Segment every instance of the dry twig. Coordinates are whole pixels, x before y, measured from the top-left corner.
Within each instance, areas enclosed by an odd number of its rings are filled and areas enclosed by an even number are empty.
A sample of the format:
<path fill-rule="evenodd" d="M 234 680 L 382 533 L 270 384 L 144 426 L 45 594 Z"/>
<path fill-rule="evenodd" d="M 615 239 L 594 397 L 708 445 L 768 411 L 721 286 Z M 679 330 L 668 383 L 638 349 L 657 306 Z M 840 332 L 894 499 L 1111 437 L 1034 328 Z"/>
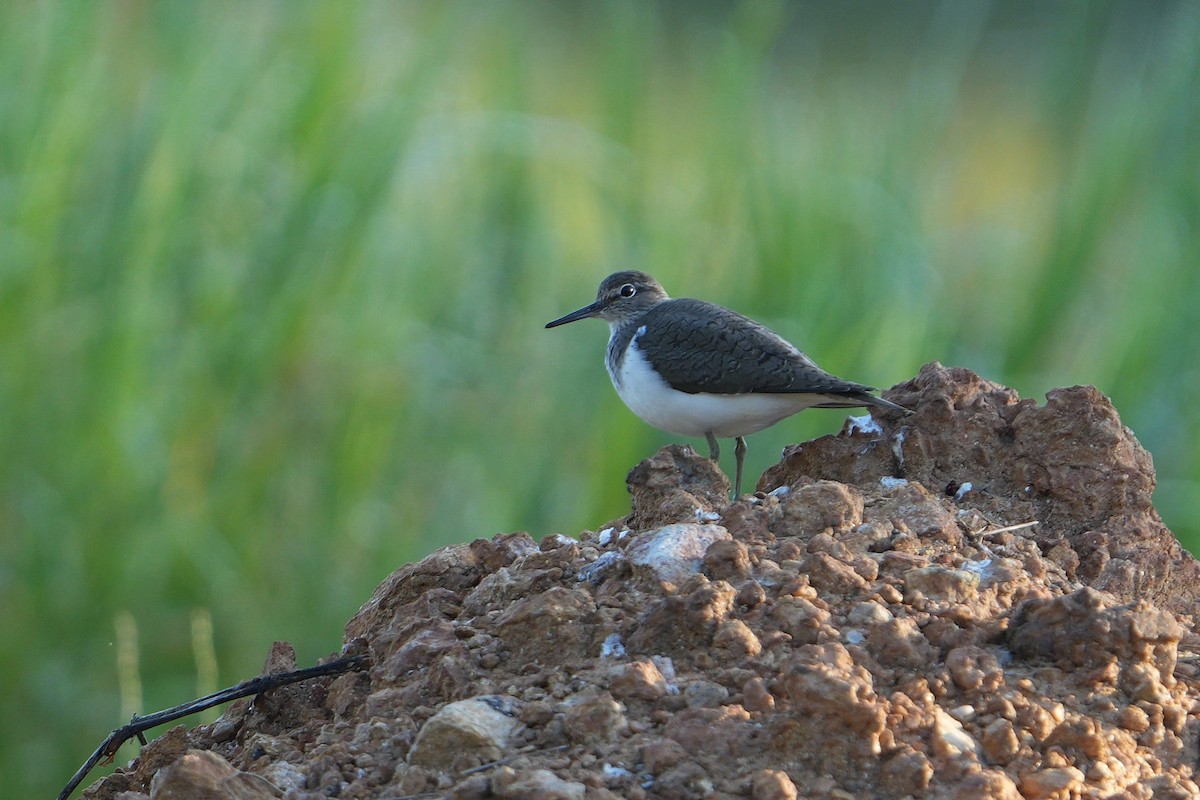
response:
<path fill-rule="evenodd" d="M 365 669 L 370 665 L 366 656 L 354 656 L 307 668 L 283 673 L 264 675 L 181 705 L 147 715 L 134 715 L 129 724 L 115 730 L 105 739 L 75 774 L 58 796 L 58 800 L 66 800 L 97 764 L 110 762 L 120 747 L 131 738 L 137 737 L 141 744 L 147 744 L 143 733 L 152 728 L 236 699 L 265 692 L 281 686 L 315 678 Z"/>

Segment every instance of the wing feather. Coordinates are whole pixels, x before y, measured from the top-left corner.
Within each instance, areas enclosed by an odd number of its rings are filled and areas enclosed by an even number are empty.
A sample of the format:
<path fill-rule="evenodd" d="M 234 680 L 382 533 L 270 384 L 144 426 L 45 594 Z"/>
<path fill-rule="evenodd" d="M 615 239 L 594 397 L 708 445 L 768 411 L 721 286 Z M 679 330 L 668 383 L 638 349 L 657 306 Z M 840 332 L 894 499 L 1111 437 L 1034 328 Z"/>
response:
<path fill-rule="evenodd" d="M 716 305 L 693 299 L 677 299 L 661 303 L 649 310 L 638 322 L 637 345 L 656 371 L 676 389 L 689 393 L 739 394 L 747 392 L 816 394 L 845 396 L 849 404 L 864 405 L 878 399 L 866 394 L 872 387 L 839 379 L 821 369 L 807 356 L 774 332 L 742 315 Z"/>

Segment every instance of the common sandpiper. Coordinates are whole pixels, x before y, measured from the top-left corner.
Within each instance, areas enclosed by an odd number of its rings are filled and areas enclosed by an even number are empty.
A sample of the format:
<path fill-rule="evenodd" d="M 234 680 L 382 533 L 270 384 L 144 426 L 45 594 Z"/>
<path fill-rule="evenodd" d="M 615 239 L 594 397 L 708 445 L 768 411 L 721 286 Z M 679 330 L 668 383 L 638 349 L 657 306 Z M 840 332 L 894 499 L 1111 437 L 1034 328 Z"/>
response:
<path fill-rule="evenodd" d="M 807 408 L 878 407 L 909 414 L 907 409 L 871 393 L 875 388 L 838 378 L 823 370 L 796 347 L 766 327 L 734 311 L 697 299 L 671 299 L 654 277 L 639 271 L 620 271 L 602 280 L 594 302 L 546 324 L 550 328 L 587 318 L 600 317 L 611 327 L 605 365 L 618 395 L 636 415 L 654 427 L 682 436 L 704 436 L 709 446 L 709 459 L 719 459 L 718 437 L 735 439 L 736 470 L 734 497 L 740 497 L 746 437 Z"/>

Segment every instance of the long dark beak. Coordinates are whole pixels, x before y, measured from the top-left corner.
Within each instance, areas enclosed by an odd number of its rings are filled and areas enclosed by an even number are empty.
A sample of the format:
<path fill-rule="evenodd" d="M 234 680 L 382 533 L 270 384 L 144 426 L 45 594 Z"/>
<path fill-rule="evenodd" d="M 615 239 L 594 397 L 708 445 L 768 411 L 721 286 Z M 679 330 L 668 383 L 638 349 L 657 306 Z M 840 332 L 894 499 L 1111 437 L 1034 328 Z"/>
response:
<path fill-rule="evenodd" d="M 545 328 L 550 328 L 587 318 L 598 316 L 603 305 L 598 301 L 567 314 L 546 324 Z"/>

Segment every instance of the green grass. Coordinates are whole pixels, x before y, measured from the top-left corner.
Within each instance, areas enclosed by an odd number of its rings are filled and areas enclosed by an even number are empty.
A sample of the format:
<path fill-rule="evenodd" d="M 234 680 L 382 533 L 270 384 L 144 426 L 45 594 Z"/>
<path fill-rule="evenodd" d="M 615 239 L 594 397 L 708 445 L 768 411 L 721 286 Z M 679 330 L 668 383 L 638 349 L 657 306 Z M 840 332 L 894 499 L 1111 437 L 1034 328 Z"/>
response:
<path fill-rule="evenodd" d="M 661 4 L 181 2 L 151 3 L 7 3 L 0 6 L 0 610 L 0 773 L 13 797 L 53 793 L 120 717 L 115 620 L 127 612 L 136 623 L 145 711 L 190 699 L 197 691 L 192 610 L 211 612 L 220 685 L 254 675 L 274 638 L 294 641 L 305 664 L 340 647 L 341 626 L 388 571 L 441 545 L 510 530 L 575 533 L 627 512 L 624 472 L 671 437 L 648 429 L 619 404 L 601 365 L 606 330 L 596 322 L 545 332 L 542 323 L 587 302 L 605 273 L 633 265 L 654 273 L 672 293 L 715 299 L 766 321 L 842 376 L 888 387 L 932 360 L 970 367 L 1031 397 L 1073 383 L 1096 383 L 1156 457 L 1161 513 L 1189 547 L 1200 546 L 1200 424 L 1190 402 L 1200 391 L 1200 100 L 1200 14 L 1194 4 L 818 4 Z M 754 479 L 788 443 L 838 429 L 843 414 L 815 410 L 751 438 L 747 471 Z"/>

